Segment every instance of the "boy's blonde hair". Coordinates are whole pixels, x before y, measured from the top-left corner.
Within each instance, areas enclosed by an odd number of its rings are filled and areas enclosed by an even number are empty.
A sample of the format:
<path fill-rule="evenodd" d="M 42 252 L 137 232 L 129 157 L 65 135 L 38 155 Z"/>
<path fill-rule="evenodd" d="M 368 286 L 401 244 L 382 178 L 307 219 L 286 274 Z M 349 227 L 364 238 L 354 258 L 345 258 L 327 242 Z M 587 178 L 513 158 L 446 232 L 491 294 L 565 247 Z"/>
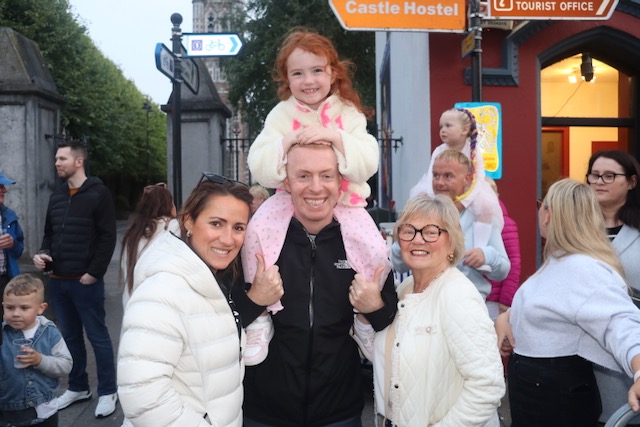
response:
<path fill-rule="evenodd" d="M 38 278 L 32 274 L 24 273 L 26 274 L 21 274 L 11 279 L 6 286 L 3 294 L 3 298 L 8 295 L 11 294 L 18 296 L 23 296 L 35 293 L 40 297 L 40 302 L 44 302 L 44 283 Z"/>

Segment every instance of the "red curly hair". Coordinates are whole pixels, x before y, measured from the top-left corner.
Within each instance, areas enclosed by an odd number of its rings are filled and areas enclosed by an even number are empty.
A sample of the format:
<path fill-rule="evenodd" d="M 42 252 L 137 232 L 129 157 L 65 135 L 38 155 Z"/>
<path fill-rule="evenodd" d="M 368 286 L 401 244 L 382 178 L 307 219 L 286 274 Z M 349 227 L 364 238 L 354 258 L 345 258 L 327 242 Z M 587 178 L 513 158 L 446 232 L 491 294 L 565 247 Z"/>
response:
<path fill-rule="evenodd" d="M 330 94 L 338 93 L 341 99 L 352 104 L 369 119 L 373 116 L 373 110 L 362 105 L 359 95 L 353 87 L 351 79 L 355 71 L 355 64 L 348 60 L 341 60 L 332 42 L 327 38 L 306 28 L 296 27 L 286 35 L 278 53 L 272 74 L 273 79 L 278 85 L 277 97 L 282 101 L 288 99 L 291 95 L 287 73 L 287 61 L 292 52 L 297 48 L 318 56 L 323 56 L 327 58 L 327 64 L 331 69 L 333 81 Z"/>

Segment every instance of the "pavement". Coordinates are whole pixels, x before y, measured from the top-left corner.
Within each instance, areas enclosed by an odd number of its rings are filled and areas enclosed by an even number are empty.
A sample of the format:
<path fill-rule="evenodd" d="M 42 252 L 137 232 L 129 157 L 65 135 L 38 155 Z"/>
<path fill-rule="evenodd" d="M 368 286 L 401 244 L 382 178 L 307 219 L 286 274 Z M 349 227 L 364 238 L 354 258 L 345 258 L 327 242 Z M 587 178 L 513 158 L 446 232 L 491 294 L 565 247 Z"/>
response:
<path fill-rule="evenodd" d="M 94 414 L 97 403 L 97 380 L 95 358 L 90 344 L 85 336 L 85 341 L 87 349 L 87 369 L 93 398 L 84 402 L 75 403 L 59 412 L 59 427 L 121 427 L 124 418 L 121 406 L 118 404 L 114 413 L 109 417 L 97 419 Z M 122 286 L 118 283 L 119 265 L 122 238 L 129 223 L 125 220 L 117 222 L 118 242 L 105 277 L 105 301 L 106 321 L 112 341 L 115 355 L 117 355 L 123 311 L 122 302 Z M 362 377 L 364 392 L 365 407 L 362 416 L 362 427 L 375 427 L 374 418 L 373 391 L 371 365 L 367 363 L 362 366 Z M 502 406 L 499 410 L 502 427 L 510 426 L 508 402 L 505 396 Z M 24 256 L 21 259 L 21 271 L 40 274 L 31 263 L 31 259 Z M 58 395 L 62 394 L 67 388 L 66 378 L 61 380 Z M 44 314 L 49 318 L 55 321 L 55 314 L 48 309 Z M 41 275 L 46 284 L 47 276 Z"/>
<path fill-rule="evenodd" d="M 85 336 L 87 352 L 87 369 L 93 398 L 84 402 L 75 403 L 59 412 L 59 427 L 121 427 L 124 418 L 122 410 L 118 403 L 116 410 L 111 416 L 105 418 L 97 419 L 94 414 L 98 399 L 97 390 L 97 380 L 95 360 L 91 345 Z M 122 237 L 128 226 L 127 220 L 117 222 L 118 240 L 112 259 L 105 277 L 105 302 L 106 320 L 115 353 L 116 355 L 118 347 L 123 310 L 122 305 L 122 289 L 118 283 L 119 263 Z M 47 276 L 41 275 L 34 267 L 30 257 L 22 256 L 21 261 L 21 272 L 39 274 L 46 284 Z M 62 394 L 67 389 L 67 378 L 62 378 L 60 384 L 58 395 Z M 55 321 L 55 315 L 49 307 L 44 315 Z"/>

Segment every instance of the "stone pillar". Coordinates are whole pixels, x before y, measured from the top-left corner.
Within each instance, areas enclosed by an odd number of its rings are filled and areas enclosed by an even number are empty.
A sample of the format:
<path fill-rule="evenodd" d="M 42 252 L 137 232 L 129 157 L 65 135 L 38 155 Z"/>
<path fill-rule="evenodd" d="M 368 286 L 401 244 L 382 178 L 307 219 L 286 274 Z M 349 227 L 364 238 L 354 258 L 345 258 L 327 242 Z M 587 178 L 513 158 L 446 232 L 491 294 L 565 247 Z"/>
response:
<path fill-rule="evenodd" d="M 184 203 L 199 180 L 203 171 L 223 174 L 223 149 L 221 141 L 225 134 L 226 119 L 230 118 L 232 114 L 228 107 L 223 103 L 202 60 L 196 59 L 199 72 L 199 89 L 196 95 L 183 84 L 181 91 L 181 106 L 182 116 L 181 120 L 182 164 L 182 202 Z M 162 106 L 162 110 L 167 113 L 167 158 L 168 182 L 171 186 L 173 182 L 173 167 L 172 144 L 173 127 L 172 110 L 173 94 L 167 104 Z"/>
<path fill-rule="evenodd" d="M 17 183 L 10 186 L 4 203 L 16 212 L 25 234 L 25 248 L 23 256 L 29 258 L 39 249 L 43 234 L 44 224 L 49 197 L 55 186 L 56 175 L 54 166 L 55 146 L 52 136 L 60 133 L 60 110 L 65 99 L 60 95 L 38 47 L 33 41 L 7 27 L 0 27 L 0 100 L 0 170 Z"/>

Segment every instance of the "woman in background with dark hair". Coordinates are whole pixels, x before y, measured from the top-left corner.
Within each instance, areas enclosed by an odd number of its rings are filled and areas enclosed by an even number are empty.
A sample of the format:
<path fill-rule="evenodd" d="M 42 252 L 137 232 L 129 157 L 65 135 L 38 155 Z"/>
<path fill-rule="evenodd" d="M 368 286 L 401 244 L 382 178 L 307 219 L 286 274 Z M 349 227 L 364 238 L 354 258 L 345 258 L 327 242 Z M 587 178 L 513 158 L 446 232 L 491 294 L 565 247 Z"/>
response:
<path fill-rule="evenodd" d="M 145 187 L 136 207 L 133 219 L 123 238 L 120 267 L 121 274 L 125 287 L 123 294 L 123 308 L 126 308 L 127 303 L 134 290 L 134 268 L 140 256 L 162 232 L 169 230 L 178 233 L 179 227 L 176 217 L 176 209 L 170 192 L 164 182 Z"/>
<path fill-rule="evenodd" d="M 118 360 L 118 393 L 125 416 L 124 426 L 219 426 L 242 427 L 242 410 L 244 365 L 242 361 L 242 352 L 246 339 L 235 305 L 230 296 L 230 283 L 225 283 L 219 277 L 229 268 L 239 272 L 237 256 L 244 241 L 252 197 L 247 186 L 218 175 L 206 173 L 188 198 L 179 216 L 180 236 L 163 232 L 138 260 L 135 270 L 135 282 L 140 284 L 131 297 L 124 315 Z M 267 286 L 281 280 L 277 271 L 264 272 L 263 263 L 259 263 L 255 281 Z"/>
<path fill-rule="evenodd" d="M 595 190 L 598 202 L 604 216 L 607 233 L 621 262 L 626 280 L 635 298 L 640 297 L 640 189 L 638 182 L 640 174 L 640 166 L 637 160 L 627 153 L 617 150 L 600 151 L 592 155 L 589 161 L 586 181 Z M 603 409 L 600 420 L 603 424 L 621 406 L 627 401 L 627 392 L 633 381 L 627 375 L 598 366 L 593 366 L 600 393 Z M 640 425 L 640 417 L 632 421 L 631 425 Z M 635 299 L 634 302 L 639 306 L 639 301 Z"/>

